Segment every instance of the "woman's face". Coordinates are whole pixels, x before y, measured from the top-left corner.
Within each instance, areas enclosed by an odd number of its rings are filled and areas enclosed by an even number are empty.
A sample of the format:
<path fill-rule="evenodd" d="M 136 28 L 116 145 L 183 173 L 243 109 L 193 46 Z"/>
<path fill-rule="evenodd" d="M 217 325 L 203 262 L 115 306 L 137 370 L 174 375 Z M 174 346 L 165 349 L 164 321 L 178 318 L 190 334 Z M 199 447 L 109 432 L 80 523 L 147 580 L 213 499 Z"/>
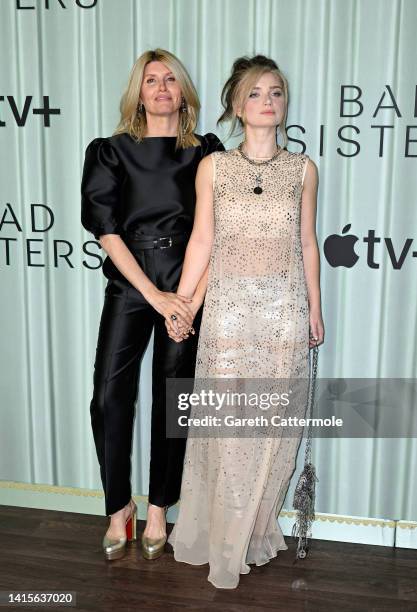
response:
<path fill-rule="evenodd" d="M 180 87 L 173 74 L 167 66 L 159 61 L 151 61 L 145 67 L 140 94 L 140 100 L 143 104 L 147 113 L 157 115 L 168 115 L 176 112 L 180 109 L 182 95 Z"/>
<path fill-rule="evenodd" d="M 285 113 L 285 103 L 283 85 L 279 77 L 275 73 L 269 72 L 263 74 L 251 91 L 243 109 L 243 115 L 238 108 L 236 113 L 241 116 L 245 124 L 255 127 L 275 127 L 283 121 Z"/>

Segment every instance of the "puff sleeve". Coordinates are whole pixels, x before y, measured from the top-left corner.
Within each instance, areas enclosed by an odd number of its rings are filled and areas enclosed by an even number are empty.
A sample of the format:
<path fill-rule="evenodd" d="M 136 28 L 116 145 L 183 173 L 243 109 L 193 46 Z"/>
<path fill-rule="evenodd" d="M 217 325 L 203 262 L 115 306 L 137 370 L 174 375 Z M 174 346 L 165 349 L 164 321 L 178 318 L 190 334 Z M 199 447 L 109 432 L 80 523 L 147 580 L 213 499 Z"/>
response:
<path fill-rule="evenodd" d="M 203 136 L 202 158 L 210 154 L 215 151 L 224 151 L 225 149 L 222 143 L 218 137 L 213 133 L 208 133 Z"/>
<path fill-rule="evenodd" d="M 120 190 L 122 178 L 122 170 L 120 161 L 114 149 L 107 138 L 96 138 L 88 146 L 86 150 L 81 185 L 81 222 L 84 228 L 95 235 L 97 241 L 102 234 L 119 234 L 121 230 L 120 220 Z"/>

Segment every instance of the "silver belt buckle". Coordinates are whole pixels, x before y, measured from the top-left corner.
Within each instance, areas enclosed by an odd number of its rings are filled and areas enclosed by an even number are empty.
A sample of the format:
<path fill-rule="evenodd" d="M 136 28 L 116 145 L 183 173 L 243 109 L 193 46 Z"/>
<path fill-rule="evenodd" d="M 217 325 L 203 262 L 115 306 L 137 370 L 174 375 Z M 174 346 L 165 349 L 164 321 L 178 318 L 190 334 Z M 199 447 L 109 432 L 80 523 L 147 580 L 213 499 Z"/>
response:
<path fill-rule="evenodd" d="M 168 248 L 172 246 L 172 238 L 170 237 L 163 237 L 158 239 L 160 240 L 158 241 L 167 240 L 168 240 L 168 244 L 166 245 L 160 245 L 160 249 Z"/>

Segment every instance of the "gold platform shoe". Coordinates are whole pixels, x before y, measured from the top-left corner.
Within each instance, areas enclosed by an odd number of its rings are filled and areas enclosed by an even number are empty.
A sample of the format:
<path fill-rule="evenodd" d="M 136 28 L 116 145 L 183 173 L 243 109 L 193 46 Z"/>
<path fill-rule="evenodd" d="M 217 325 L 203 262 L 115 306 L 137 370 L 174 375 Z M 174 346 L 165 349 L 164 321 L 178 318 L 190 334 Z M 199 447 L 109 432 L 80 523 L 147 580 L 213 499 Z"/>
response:
<path fill-rule="evenodd" d="M 119 538 L 110 538 L 106 535 L 104 536 L 102 544 L 105 557 L 108 561 L 119 559 L 125 555 L 127 546 L 127 542 L 133 541 L 137 539 L 137 534 L 136 530 L 137 522 L 137 507 L 134 501 L 131 499 L 131 511 L 130 515 L 126 521 L 126 536 Z"/>
<path fill-rule="evenodd" d="M 167 535 L 160 538 L 150 538 L 142 534 L 142 540 L 141 538 L 142 548 L 142 555 L 144 559 L 150 560 L 158 558 L 163 554 L 165 545 L 167 540 Z M 168 505 L 164 508 L 165 512 L 165 518 L 168 509 Z"/>

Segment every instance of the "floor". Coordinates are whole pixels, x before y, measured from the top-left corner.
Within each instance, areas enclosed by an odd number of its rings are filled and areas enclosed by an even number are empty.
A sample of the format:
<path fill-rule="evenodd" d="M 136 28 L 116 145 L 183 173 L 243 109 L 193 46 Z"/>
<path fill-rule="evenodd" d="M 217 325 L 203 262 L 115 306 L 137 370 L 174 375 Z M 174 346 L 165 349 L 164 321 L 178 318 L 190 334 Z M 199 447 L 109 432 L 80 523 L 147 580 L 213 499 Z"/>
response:
<path fill-rule="evenodd" d="M 217 590 L 207 580 L 207 566 L 190 566 L 175 561 L 170 546 L 160 559 L 148 562 L 141 557 L 140 540 L 130 544 L 126 556 L 118 561 L 106 562 L 101 551 L 101 539 L 107 527 L 108 518 L 104 517 L 0 505 L 0 591 L 71 591 L 76 593 L 76 605 L 69 609 L 106 612 L 154 610 L 243 611 L 247 612 L 263 610 L 325 612 L 417 611 L 417 551 L 413 550 L 314 540 L 308 558 L 294 563 L 295 543 L 286 537 L 289 548 L 265 566 L 253 568 L 249 575 L 242 575 L 239 587 L 234 590 Z M 61 610 L 67 606 L 33 607 L 18 605 L 0 608 L 10 610 Z M 138 522 L 139 539 L 144 525 Z"/>

